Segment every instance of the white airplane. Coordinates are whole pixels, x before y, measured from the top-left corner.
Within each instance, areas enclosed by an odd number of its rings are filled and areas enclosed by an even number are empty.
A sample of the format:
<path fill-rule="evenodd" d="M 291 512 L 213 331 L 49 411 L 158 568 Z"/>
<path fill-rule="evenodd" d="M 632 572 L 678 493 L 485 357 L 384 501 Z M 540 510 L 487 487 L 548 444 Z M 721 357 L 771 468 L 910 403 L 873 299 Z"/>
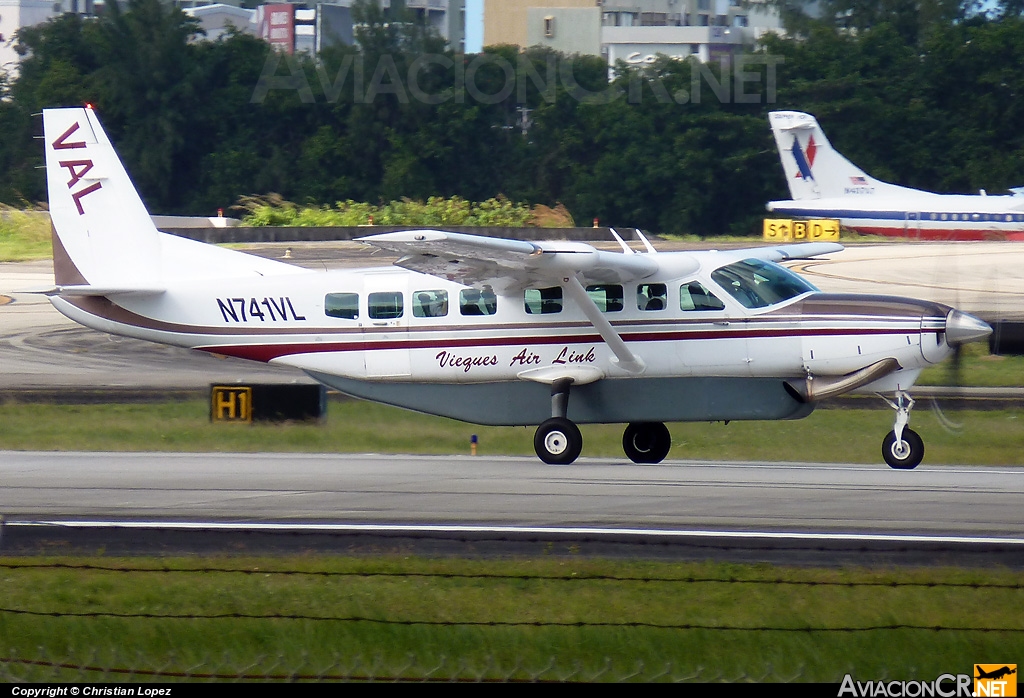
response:
<path fill-rule="evenodd" d="M 837 252 L 841 245 L 822 243 L 726 251 L 659 253 L 643 238 L 646 253 L 634 253 L 620 238 L 621 254 L 574 242 L 525 242 L 422 229 L 362 237 L 363 242 L 402 255 L 395 266 L 318 272 L 158 232 L 92 109 L 44 110 L 44 132 L 56 286 L 48 291 L 54 307 L 73 320 L 100 331 L 220 354 L 300 368 L 319 381 L 348 395 L 484 425 L 539 425 L 534 438 L 537 455 L 548 464 L 570 464 L 582 451 L 579 423 L 627 423 L 622 447 L 633 462 L 657 463 L 666 457 L 672 441 L 664 422 L 795 419 L 810 415 L 818 400 L 857 389 L 895 395 L 896 421 L 882 452 L 892 467 L 913 468 L 923 457 L 923 441 L 906 425 L 913 402 L 907 393 L 923 367 L 941 361 L 956 345 L 985 338 L 991 329 L 982 321 L 941 304 L 901 298 L 826 294 L 775 262 Z"/>
<path fill-rule="evenodd" d="M 792 198 L 788 201 L 773 201 L 767 204 L 768 210 L 779 215 L 798 218 L 838 218 L 843 226 L 862 233 L 932 240 L 975 240 L 1024 238 L 1024 197 L 1019 194 L 998 196 L 939 194 L 898 186 L 876 180 L 834 150 L 814 117 L 808 114 L 790 111 L 776 111 L 768 115 Z"/>

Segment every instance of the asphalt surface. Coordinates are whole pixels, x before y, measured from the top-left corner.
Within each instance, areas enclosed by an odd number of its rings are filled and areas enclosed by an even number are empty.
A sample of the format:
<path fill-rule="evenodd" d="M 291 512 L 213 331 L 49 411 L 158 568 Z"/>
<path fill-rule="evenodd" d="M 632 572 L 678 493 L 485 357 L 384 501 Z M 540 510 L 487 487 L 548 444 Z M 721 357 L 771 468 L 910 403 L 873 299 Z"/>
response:
<path fill-rule="evenodd" d="M 318 521 L 423 524 L 464 524 L 732 529 L 736 530 L 999 536 L 1024 537 L 1020 505 L 1024 498 L 1024 473 L 1014 468 L 931 466 L 903 472 L 876 465 L 775 464 L 752 462 L 715 463 L 674 461 L 655 466 L 636 466 L 624 460 L 582 459 L 572 466 L 546 466 L 534 458 L 308 454 L 66 453 L 0 452 L 0 508 L 6 520 L 50 518 L 179 519 L 203 518 L 224 521 Z"/>
<path fill-rule="evenodd" d="M 5 523 L 0 541 L 0 555 L 77 549 L 133 552 L 214 547 L 233 551 L 330 549 L 348 551 L 412 550 L 467 554 L 523 554 L 556 544 L 558 553 L 621 554 L 806 563 L 957 563 L 965 560 L 1024 567 L 1024 523 L 1020 516 L 1024 475 L 1015 469 L 988 467 L 920 467 L 913 471 L 894 471 L 881 466 L 672 461 L 656 466 L 635 466 L 619 460 L 582 459 L 572 466 L 548 467 L 533 459 L 516 458 L 290 454 L 42 453 L 0 452 L 0 508 Z"/>

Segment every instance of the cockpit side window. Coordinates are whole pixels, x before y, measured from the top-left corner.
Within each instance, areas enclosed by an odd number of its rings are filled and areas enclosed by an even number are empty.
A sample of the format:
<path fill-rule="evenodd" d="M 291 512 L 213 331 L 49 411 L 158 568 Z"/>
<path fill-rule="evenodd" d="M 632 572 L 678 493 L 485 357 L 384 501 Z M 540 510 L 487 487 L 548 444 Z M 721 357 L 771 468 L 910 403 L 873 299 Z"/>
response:
<path fill-rule="evenodd" d="M 684 311 L 695 311 L 724 310 L 724 303 L 699 282 L 694 281 L 680 286 L 680 309 Z"/>
<path fill-rule="evenodd" d="M 796 274 L 778 265 L 758 259 L 749 259 L 724 266 L 712 272 L 711 279 L 747 309 L 767 307 L 808 292 L 818 291 L 815 287 Z"/>

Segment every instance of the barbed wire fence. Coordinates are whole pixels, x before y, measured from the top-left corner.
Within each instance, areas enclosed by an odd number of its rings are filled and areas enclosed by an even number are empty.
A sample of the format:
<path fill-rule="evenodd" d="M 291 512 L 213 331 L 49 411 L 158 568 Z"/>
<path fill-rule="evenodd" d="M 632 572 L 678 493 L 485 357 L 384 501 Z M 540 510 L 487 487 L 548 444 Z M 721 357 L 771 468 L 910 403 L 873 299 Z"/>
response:
<path fill-rule="evenodd" d="M 579 661 L 552 659 L 538 665 L 514 664 L 510 666 L 492 658 L 425 658 L 409 653 L 401 662 L 391 658 L 337 652 L 325 660 L 322 652 L 316 658 L 266 654 L 244 658 L 228 655 L 186 661 L 176 656 L 154 657 L 113 647 L 93 651 L 87 657 L 59 656 L 43 647 L 14 647 L 0 637 L 0 682 L 225 681 L 229 680 L 298 681 L 545 682 L 796 682 L 808 680 L 803 669 L 786 674 L 769 665 L 758 672 L 729 674 L 702 666 L 684 666 L 671 662 L 652 666 L 639 661 L 626 667 L 607 658 L 601 667 L 584 667 Z M 318 623 L 356 623 L 398 626 L 513 628 L 634 628 L 731 633 L 854 634 L 892 631 L 1006 633 L 1018 637 L 1024 626 L 1010 617 L 1005 625 L 930 625 L 907 623 L 807 626 L 611 621 L 577 621 L 441 620 L 304 613 L 180 612 L 63 611 L 34 608 L 17 608 L 0 600 L 0 618 L 20 616 L 61 619 L 104 619 L 225 621 L 238 620 L 304 621 Z M 242 575 L 421 579 L 425 578 L 478 580 L 653 583 L 766 585 L 803 587 L 981 589 L 1021 591 L 1024 582 L 857 580 L 808 580 L 782 577 L 751 579 L 741 577 L 571 574 L 529 574 L 275 569 L 209 566 L 106 565 L 24 561 L 0 563 L 0 570 L 61 570 L 134 574 L 237 574 Z"/>
<path fill-rule="evenodd" d="M 739 673 L 728 674 L 702 667 L 688 668 L 669 663 L 652 667 L 640 662 L 628 667 L 618 667 L 610 658 L 598 669 L 587 669 L 576 663 L 563 664 L 554 658 L 539 666 L 514 665 L 505 667 L 491 658 L 478 663 L 459 658 L 445 658 L 425 663 L 412 654 L 399 664 L 379 657 L 347 656 L 337 655 L 329 663 L 297 662 L 283 656 L 260 656 L 250 660 L 237 659 L 227 655 L 195 664 L 184 670 L 171 669 L 172 661 L 165 658 L 156 661 L 141 655 L 114 653 L 75 662 L 42 654 L 38 659 L 0 658 L 0 681 L 41 683 L 58 681 L 71 683 L 169 681 L 282 681 L 286 682 L 325 681 L 462 683 L 511 683 L 527 682 L 550 683 L 579 682 L 706 682 L 729 683 L 797 682 L 803 680 L 803 670 L 788 674 L 778 673 L 770 666 L 758 674 Z"/>

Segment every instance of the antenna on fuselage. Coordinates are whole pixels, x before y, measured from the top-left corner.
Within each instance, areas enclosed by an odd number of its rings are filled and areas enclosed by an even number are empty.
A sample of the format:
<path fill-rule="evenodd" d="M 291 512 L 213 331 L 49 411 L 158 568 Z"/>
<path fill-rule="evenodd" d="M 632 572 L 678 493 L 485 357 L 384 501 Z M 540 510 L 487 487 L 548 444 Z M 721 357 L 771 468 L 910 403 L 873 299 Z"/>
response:
<path fill-rule="evenodd" d="M 618 242 L 623 249 L 624 254 L 635 254 L 634 250 L 631 249 L 617 233 L 613 228 L 608 228 L 613 236 Z"/>

